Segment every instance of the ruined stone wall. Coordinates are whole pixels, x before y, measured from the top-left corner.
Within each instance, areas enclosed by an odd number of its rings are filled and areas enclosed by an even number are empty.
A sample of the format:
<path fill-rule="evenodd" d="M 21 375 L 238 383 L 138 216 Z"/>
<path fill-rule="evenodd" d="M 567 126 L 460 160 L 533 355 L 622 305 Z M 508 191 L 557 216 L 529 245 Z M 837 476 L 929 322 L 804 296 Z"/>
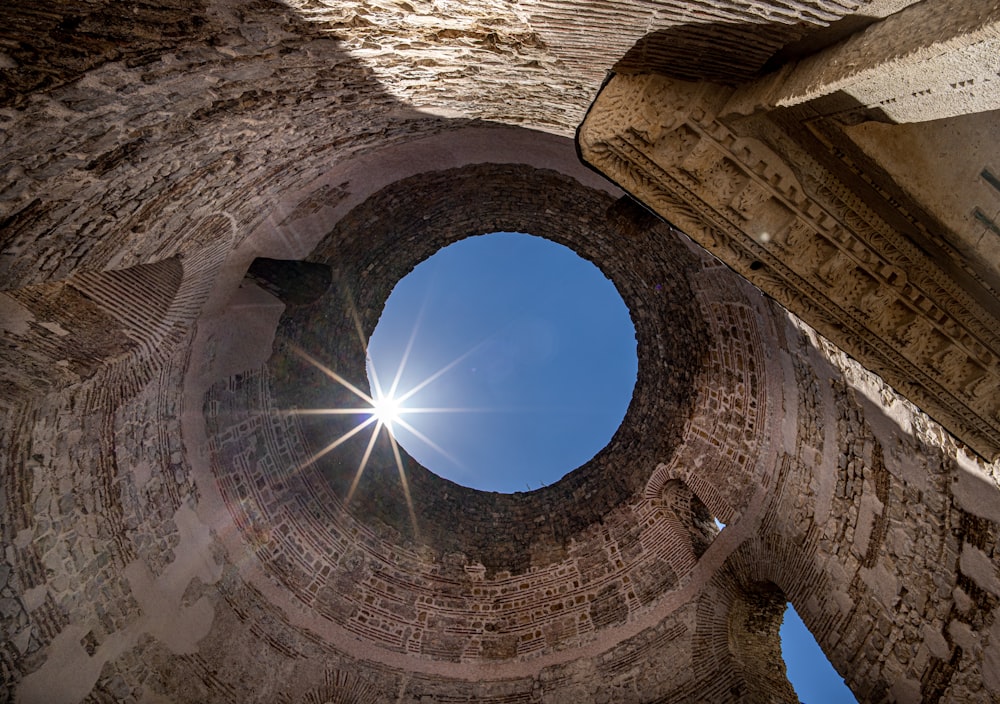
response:
<path fill-rule="evenodd" d="M 43 682 L 71 662 L 81 663 L 95 681 L 105 661 L 114 660 L 137 645 L 145 629 L 137 626 L 170 612 L 170 600 L 159 606 L 143 598 L 156 598 L 135 579 L 139 571 L 161 577 L 176 560 L 172 549 L 181 549 L 177 511 L 191 496 L 193 487 L 184 469 L 177 401 L 173 391 L 184 368 L 182 363 L 160 370 L 129 406 L 108 407 L 93 403 L 101 384 L 122 385 L 107 372 L 73 389 L 53 394 L 8 416 L 2 440 L 5 556 L 10 572 L 7 596 L 14 599 L 4 614 L 4 679 L 11 688 L 31 671 Z M 95 682 L 81 686 L 74 678 L 55 676 L 60 689 L 34 695 L 30 679 L 18 695 L 24 700 L 82 701 Z"/>
<path fill-rule="evenodd" d="M 409 495 L 418 512 L 416 527 L 409 524 L 404 492 L 385 446 L 377 450 L 354 492 L 354 480 L 367 440 L 367 433 L 284 481 L 282 477 L 353 425 L 267 416 L 282 408 L 337 407 L 351 403 L 345 394 L 312 392 L 332 385 L 286 352 L 277 351 L 264 374 L 244 373 L 214 387 L 207 398 L 208 422 L 217 441 L 212 463 L 228 504 L 257 535 L 265 524 L 282 535 L 282 545 L 259 545 L 262 557 L 298 597 L 330 618 L 386 647 L 457 661 L 521 658 L 588 641 L 595 630 L 621 624 L 654 602 L 693 566 L 677 559 L 692 547 L 661 524 L 660 470 L 649 485 L 652 468 L 670 460 L 704 372 L 701 345 L 710 345 L 698 328 L 684 271 L 700 264 L 662 225 L 612 249 L 604 246 L 605 212 L 615 201 L 551 173 L 512 166 L 423 174 L 378 194 L 363 205 L 366 248 L 352 247 L 360 217 L 353 212 L 320 246 L 317 253 L 337 252 L 341 276 L 329 299 L 318 303 L 333 326 L 308 309 L 289 312 L 278 334 L 282 345 L 294 341 L 354 384 L 363 385 L 364 351 L 354 335 L 351 315 L 337 313 L 342 306 L 358 312 L 366 334 L 389 290 L 383 283 L 407 271 L 415 260 L 452 239 L 482 230 L 520 229 L 543 233 L 598 261 L 619 285 L 634 311 L 642 357 L 634 402 L 624 429 L 599 456 L 557 484 L 527 494 L 497 495 L 474 491 L 443 481 L 411 462 L 406 468 Z M 409 545 L 419 553 L 382 567 L 367 566 L 350 581 L 358 586 L 321 584 L 348 564 L 385 563 L 394 543 Z M 325 525 L 335 547 L 323 547 L 298 515 L 304 501 L 311 519 Z M 737 366 L 719 358 L 710 372 L 724 388 Z M 648 251 L 651 237 L 663 247 L 664 254 L 635 267 L 639 252 Z M 358 556 L 344 537 L 360 530 L 371 541 Z M 726 395 L 698 418 L 722 416 Z M 267 437 L 266 451 L 247 445 L 247 436 Z M 718 431 L 712 441 L 727 449 L 731 441 Z M 752 427 L 737 437 L 741 446 L 756 435 Z M 369 582 L 377 595 L 351 594 Z M 344 510 L 366 528 L 342 523 Z M 513 211 L 495 196 L 501 192 L 517 207 Z M 716 430 L 706 422 L 699 431 L 705 435 Z M 359 270 L 366 278 L 349 285 Z M 383 219 L 391 232 L 378 232 Z"/>
<path fill-rule="evenodd" d="M 178 700 L 250 698 L 295 691 L 266 673 L 303 660 L 302 686 L 318 687 L 326 676 L 315 662 L 339 662 L 383 693 L 397 690 L 414 664 L 376 655 L 381 648 L 416 655 L 432 664 L 404 688 L 415 697 L 453 692 L 493 701 L 590 696 L 602 690 L 619 702 L 686 691 L 689 698 L 718 676 L 730 656 L 692 680 L 686 657 L 694 617 L 686 596 L 664 606 L 663 596 L 682 587 L 691 595 L 697 555 L 689 520 L 666 502 L 663 484 L 690 478 L 707 506 L 730 519 L 745 511 L 746 492 L 719 494 L 676 466 L 682 457 L 657 453 L 658 443 L 628 440 L 634 496 L 602 508 L 604 529 L 582 523 L 571 539 L 546 553 L 534 551 L 535 566 L 487 576 L 484 567 L 390 539 L 394 531 L 346 528 L 340 551 L 314 542 L 334 525 L 315 521 L 338 500 L 327 488 L 314 509 L 283 503 L 289 521 L 258 513 L 258 498 L 275 496 L 281 485 L 259 481 L 298 466 L 294 456 L 283 465 L 252 451 L 241 456 L 261 463 L 242 488 L 226 479 L 252 468 L 230 451 L 216 478 L 229 503 L 212 513 L 213 479 L 198 481 L 197 456 L 182 450 L 177 424 L 183 404 L 201 409 L 199 398 L 184 400 L 176 369 L 186 364 L 182 346 L 168 376 L 159 375 L 134 398 L 98 414 L 74 415 L 74 396 L 52 395 L 43 412 L 74 440 L 64 450 L 35 412 L 25 417 L 31 436 L 9 435 L 11 464 L 22 468 L 10 478 L 12 534 L 18 537 L 11 564 L 26 593 L 58 597 L 48 608 L 29 597 L 9 643 L 29 646 L 36 660 L 11 650 L 12 682 L 31 672 L 18 689 L 20 697 L 42 696 L 49 667 L 88 663 L 94 695 L 116 697 L 125 692 L 168 692 Z M 529 168 L 472 169 L 465 176 L 471 188 L 492 178 L 498 193 L 516 184 L 543 197 L 525 227 L 552 219 L 553 235 L 589 254 L 617 280 L 632 304 L 645 347 L 662 348 L 646 360 L 641 390 L 657 383 L 669 334 L 677 331 L 679 294 L 651 258 L 645 262 L 605 237 L 627 233 L 641 252 L 656 242 L 670 253 L 660 262 L 697 261 L 668 229 L 631 222 L 614 200 L 549 172 L 538 172 L 548 186 L 532 185 Z M 707 372 L 715 388 L 691 426 L 717 448 L 740 447 L 731 456 L 750 467 L 763 426 L 738 430 L 737 421 L 746 402 L 742 387 L 748 359 L 762 359 L 762 353 L 739 350 L 761 335 L 734 327 L 750 325 L 761 313 L 737 319 L 725 312 L 749 294 L 705 259 L 713 284 L 699 294 L 698 319 L 719 308 L 712 324 L 721 339 Z M 457 218 L 450 238 L 526 217 L 525 199 L 491 199 L 480 225 L 468 221 L 460 188 L 439 207 L 439 225 L 448 233 L 447 217 Z M 223 644 L 243 637 L 269 653 L 252 673 L 232 662 L 221 677 L 221 658 L 233 657 Z M 635 430 L 672 420 L 661 411 L 674 394 L 646 392 L 637 397 Z M 445 664 L 468 665 L 479 660 L 520 663 L 493 684 L 470 684 L 483 678 L 479 671 L 448 670 Z M 101 561 L 101 569 L 70 560 L 84 515 L 99 523 L 83 553 Z M 246 445 L 264 418 L 251 412 L 244 420 L 228 415 L 230 441 Z M 37 461 L 59 492 L 58 531 L 46 533 L 55 490 L 23 473 Z M 368 644 L 360 652 L 323 626 L 323 619 L 339 620 L 348 633 L 364 636 Z M 437 245 L 425 243 L 400 250 L 399 274 Z M 284 433 L 260 435 L 282 453 L 294 450 L 297 436 L 292 426 Z M 251 370 L 227 382 L 229 392 L 252 388 L 260 377 Z M 555 498 L 574 484 L 543 497 L 542 515 L 559 516 Z M 315 610 L 315 619 L 291 618 L 290 598 Z M 101 476 L 109 486 L 92 506 L 81 498 L 96 493 L 88 483 Z M 698 389 L 697 373 L 682 370 L 680 357 L 670 365 Z M 398 640 L 407 612 L 414 616 L 407 640 Z M 490 632 L 475 614 L 491 613 L 497 630 Z M 592 230 L 604 212 L 614 215 L 607 229 Z M 456 585 L 483 580 L 478 596 Z M 107 368 L 89 384 L 106 383 L 116 368 Z M 79 583 L 90 596 L 82 605 L 73 587 Z M 725 681 L 740 684 L 743 675 L 732 671 Z M 338 617 L 336 603 L 355 605 Z M 43 455 L 34 450 L 50 443 L 55 449 Z M 600 462 L 589 471 L 598 478 L 604 470 Z M 150 594 L 160 596 L 160 606 L 151 607 Z M 46 632 L 46 613 L 57 620 Z M 91 460 L 89 447 L 105 448 Z M 208 397 L 209 416 L 219 407 Z M 312 558 L 300 549 L 313 543 Z"/>
<path fill-rule="evenodd" d="M 745 587 L 761 583 L 775 584 L 793 604 L 860 701 L 989 701 L 996 691 L 987 655 L 993 638 L 982 629 L 996 617 L 995 572 L 979 569 L 995 560 L 994 522 L 957 487 L 972 481 L 984 503 L 992 503 L 993 483 L 974 469 L 967 455 L 956 454 L 949 441 L 922 414 L 801 323 L 791 320 L 786 330 L 789 358 L 797 379 L 797 412 L 798 437 L 780 458 L 778 482 L 757 534 L 738 548 L 716 580 L 732 576 Z"/>
<path fill-rule="evenodd" d="M 8 9 L 18 17 L 5 26 L 9 42 L 21 42 L 19 51 L 9 52 L 6 84 L 15 94 L 1 111 L 5 169 L 2 284 L 5 289 L 64 278 L 74 271 L 130 266 L 174 255 L 191 227 L 208 214 L 224 212 L 236 219 L 242 237 L 265 217 L 282 192 L 298 189 L 337 162 L 369 149 L 455 126 L 432 112 L 443 111 L 453 120 L 480 119 L 529 124 L 568 134 L 578 121 L 594 89 L 565 72 L 510 9 L 454 5 L 455 17 L 431 5 L 418 11 L 388 10 L 380 22 L 350 19 L 357 13 L 319 15 L 311 9 L 265 2 L 233 6 L 220 2 L 192 8 L 154 9 L 144 6 L 131 15 L 112 5 L 81 8 L 57 5 L 31 12 Z M 177 28 L 177 36 L 155 36 L 160 21 Z M 358 6 L 360 16 L 377 17 L 373 9 Z M 418 46 L 437 58 L 421 58 Z M 17 92 L 52 85 L 45 91 Z"/>
<path fill-rule="evenodd" d="M 683 4 L 453 3 L 232 3 L 219 1 L 170 5 L 25 3 L 1 10 L 0 205 L 0 384 L 0 558 L 0 702 L 433 701 L 529 702 L 791 701 L 775 632 L 782 599 L 790 599 L 859 697 L 895 701 L 989 701 L 1000 689 L 995 671 L 997 575 L 996 467 L 970 460 L 941 429 L 728 270 L 575 163 L 570 135 L 609 68 L 649 33 L 673 23 L 704 24 L 693 40 L 776 19 L 788 29 L 760 41 L 755 57 L 853 9 L 849 3 L 772 3 L 756 14 L 742 3 Z M 618 286 L 637 325 L 641 374 L 627 419 L 612 444 L 589 465 L 544 491 L 497 498 L 454 487 L 410 462 L 416 529 L 393 487 L 391 453 L 383 446 L 361 491 L 347 503 L 342 479 L 357 463 L 357 448 L 302 468 L 324 439 L 302 419 L 260 412 L 288 406 L 287 341 L 314 319 L 241 281 L 254 257 L 318 260 L 340 272 L 322 311 L 335 331 L 327 357 L 360 378 L 364 366 L 349 309 L 329 304 L 344 282 L 369 330 L 393 282 L 454 238 L 510 227 L 561 240 L 595 262 Z M 455 521 L 499 537 L 488 540 L 449 536 Z M 664 60 L 659 45 L 640 45 L 640 57 Z"/>

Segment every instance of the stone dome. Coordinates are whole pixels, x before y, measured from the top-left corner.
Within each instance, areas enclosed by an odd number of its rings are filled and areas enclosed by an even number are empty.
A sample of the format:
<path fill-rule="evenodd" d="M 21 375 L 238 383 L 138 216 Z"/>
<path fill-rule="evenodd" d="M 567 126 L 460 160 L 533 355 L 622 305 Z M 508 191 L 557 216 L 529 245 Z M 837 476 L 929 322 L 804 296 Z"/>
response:
<path fill-rule="evenodd" d="M 981 412 L 973 452 L 889 385 L 811 327 L 819 304 L 804 293 L 795 315 L 764 293 L 781 273 L 773 258 L 721 261 L 730 230 L 695 227 L 705 213 L 662 184 L 733 196 L 750 181 L 730 162 L 719 168 L 677 134 L 709 124 L 698 97 L 723 95 L 745 113 L 725 125 L 756 125 L 754 80 L 906 12 L 911 3 L 783 2 L 574 3 L 557 0 L 505 2 L 182 0 L 165 4 L 26 2 L 0 12 L 0 171 L 0 498 L 4 551 L 0 561 L 0 702 L 797 702 L 785 673 L 777 627 L 790 601 L 861 701 L 987 701 L 1000 695 L 995 615 L 1000 596 L 996 556 L 1000 515 L 989 413 Z M 366 344 L 392 287 L 416 265 L 453 241 L 494 230 L 540 233 L 594 263 L 619 290 L 635 325 L 640 371 L 623 425 L 600 453 L 553 485 L 513 495 L 476 491 L 442 479 L 379 439 L 357 480 L 369 436 L 331 442 L 350 428 L 339 420 L 287 411 L 344 404 L 344 392 L 320 367 L 363 386 Z M 613 183 L 580 162 L 591 144 L 579 125 L 631 124 L 608 116 L 594 98 L 629 94 L 608 78 L 611 69 L 646 97 L 619 104 L 650 153 L 598 140 L 602 162 L 641 165 Z M 972 409 L 990 408 L 991 346 L 965 345 L 982 377 L 962 378 Z M 786 189 L 782 207 L 818 216 L 787 193 L 814 187 L 806 174 L 769 165 L 757 181 Z M 987 310 L 994 273 L 977 249 L 966 272 Z M 920 191 L 886 166 L 872 181 L 888 193 Z M 765 141 L 719 136 L 748 160 Z M 773 150 L 793 141 L 772 130 Z M 972 135 L 982 128 L 949 116 Z M 745 48 L 739 57 L 710 47 Z M 750 222 L 732 205 L 732 222 Z"/>

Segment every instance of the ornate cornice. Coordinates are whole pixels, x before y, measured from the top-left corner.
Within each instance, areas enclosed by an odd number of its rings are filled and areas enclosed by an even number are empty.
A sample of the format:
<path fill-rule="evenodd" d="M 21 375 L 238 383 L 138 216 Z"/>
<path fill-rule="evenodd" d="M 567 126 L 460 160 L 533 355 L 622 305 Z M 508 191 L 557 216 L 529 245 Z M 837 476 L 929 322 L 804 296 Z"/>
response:
<path fill-rule="evenodd" d="M 778 122 L 759 115 L 736 126 L 718 118 L 716 112 L 729 96 L 728 89 L 649 75 L 615 76 L 606 84 L 577 134 L 582 158 L 885 379 L 979 454 L 991 459 L 1000 454 L 1000 306 L 984 305 L 983 290 L 974 290 L 894 224 L 900 222 L 919 223 L 919 210 L 858 179 L 845 180 L 803 149 Z M 899 217 L 881 217 L 889 209 Z"/>

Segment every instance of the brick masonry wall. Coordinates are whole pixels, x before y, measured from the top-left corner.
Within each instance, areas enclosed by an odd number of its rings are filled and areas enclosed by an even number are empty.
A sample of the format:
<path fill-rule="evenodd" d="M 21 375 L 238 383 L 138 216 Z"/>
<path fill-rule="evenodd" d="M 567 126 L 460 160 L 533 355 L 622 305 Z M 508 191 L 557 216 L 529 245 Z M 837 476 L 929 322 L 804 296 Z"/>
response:
<path fill-rule="evenodd" d="M 487 130 L 494 121 L 569 136 L 604 75 L 649 29 L 679 20 L 683 7 L 631 3 L 614 9 L 553 2 L 276 4 L 212 2 L 179 5 L 26 3 L 1 11 L 0 203 L 1 379 L 20 390 L 0 403 L 0 702 L 433 701 L 539 702 L 758 701 L 789 698 L 776 656 L 774 604 L 788 597 L 862 700 L 990 701 L 999 691 L 997 661 L 997 468 L 973 461 L 939 428 L 836 350 L 661 223 L 583 182 L 581 173 L 524 166 L 570 148 L 542 131 Z M 277 356 L 252 363 L 226 359 L 214 321 L 244 304 L 237 285 L 255 255 L 312 258 L 335 266 L 334 296 L 350 292 L 368 330 L 393 283 L 447 241 L 496 229 L 527 229 L 569 245 L 603 269 L 629 304 L 639 337 L 640 379 L 625 423 L 608 448 L 579 472 L 542 492 L 484 499 L 406 463 L 422 508 L 413 533 L 384 449 L 345 511 L 344 470 L 316 465 L 288 477 L 324 440 L 310 424 L 257 411 L 288 406 L 300 364 L 287 364 L 286 341 L 307 342 L 314 309 L 277 319 Z M 361 379 L 353 325 L 340 302 L 324 323 L 337 333 L 327 357 Z M 776 14 L 818 25 L 850 9 L 846 4 L 773 2 Z M 191 381 L 212 364 L 229 370 L 205 389 Z M 58 298 L 88 290 L 95 315 Z M 704 19 L 721 24 L 737 5 L 718 2 Z M 500 159 L 488 135 L 526 149 Z M 728 525 L 720 534 L 707 529 L 700 507 Z M 357 448 L 345 448 L 344 467 L 356 466 Z"/>

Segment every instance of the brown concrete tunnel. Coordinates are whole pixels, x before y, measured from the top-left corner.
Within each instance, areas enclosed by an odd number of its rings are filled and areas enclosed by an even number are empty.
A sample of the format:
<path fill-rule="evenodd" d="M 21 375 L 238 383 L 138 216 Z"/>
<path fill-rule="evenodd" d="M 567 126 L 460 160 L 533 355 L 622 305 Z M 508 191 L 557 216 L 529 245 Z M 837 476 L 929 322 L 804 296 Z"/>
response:
<path fill-rule="evenodd" d="M 22 4 L 2 9 L 0 180 L 0 495 L 4 551 L 0 565 L 0 700 L 20 702 L 587 702 L 793 702 L 776 629 L 790 600 L 859 701 L 993 701 L 999 696 L 997 427 L 997 271 L 989 232 L 997 212 L 995 102 L 975 57 L 996 39 L 996 7 L 968 2 L 922 34 L 932 2 L 621 3 L 284 3 L 211 1 L 158 4 Z M 404 458 L 416 519 L 411 521 L 389 446 L 377 444 L 369 470 L 346 502 L 363 443 L 348 443 L 310 463 L 337 427 L 275 410 L 338 403 L 338 392 L 296 349 L 363 384 L 364 345 L 394 284 L 421 261 L 457 239 L 494 231 L 528 231 L 568 246 L 609 276 L 628 306 L 636 331 L 640 369 L 628 415 L 606 449 L 557 483 L 535 491 L 501 495 L 460 487 Z M 944 145 L 941 170 L 967 195 L 936 199 L 910 167 L 932 146 Z M 969 79 L 943 102 L 937 89 L 884 98 L 900 74 Z M 814 68 L 860 52 L 870 64 L 847 78 Z M 960 58 L 931 72 L 922 64 L 940 39 Z M 936 345 L 895 334 L 874 300 Z M 883 36 L 907 38 L 890 58 L 865 47 Z"/>

